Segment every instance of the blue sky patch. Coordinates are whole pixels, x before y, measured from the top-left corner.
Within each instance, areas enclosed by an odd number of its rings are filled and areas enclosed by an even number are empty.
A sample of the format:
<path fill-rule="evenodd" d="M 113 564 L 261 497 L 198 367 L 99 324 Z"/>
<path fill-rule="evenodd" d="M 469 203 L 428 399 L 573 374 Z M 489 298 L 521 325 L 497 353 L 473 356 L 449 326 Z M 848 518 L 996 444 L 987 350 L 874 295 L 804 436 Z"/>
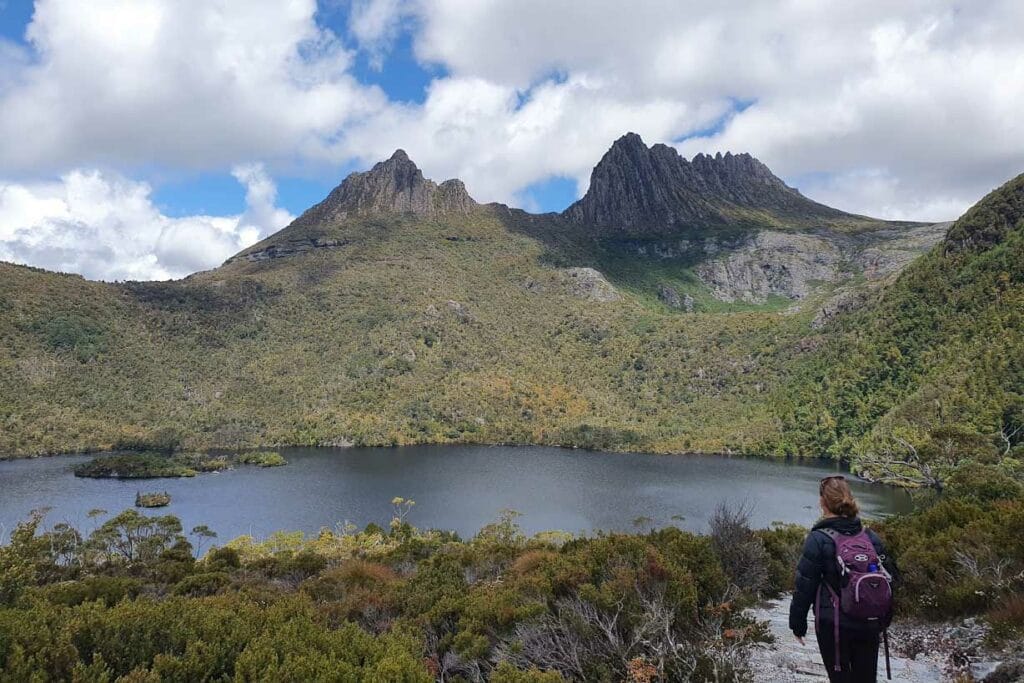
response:
<path fill-rule="evenodd" d="M 240 214 L 245 208 L 245 188 L 228 172 L 209 172 L 153 182 L 154 189 L 152 195 L 153 201 L 163 214 L 172 217 L 182 217 L 199 214 L 220 216 Z"/>
<path fill-rule="evenodd" d="M 0 37 L 22 44 L 26 44 L 24 34 L 33 14 L 34 4 L 32 0 L 0 0 Z"/>
<path fill-rule="evenodd" d="M 578 199 L 576 180 L 565 176 L 552 176 L 541 181 L 531 184 L 518 193 L 522 203 L 522 208 L 532 212 L 560 212 Z"/>
<path fill-rule="evenodd" d="M 277 205 L 282 208 L 297 216 L 307 209 L 323 200 L 351 171 L 350 170 L 336 176 L 314 179 L 306 177 L 275 177 L 278 193 Z"/>
<path fill-rule="evenodd" d="M 379 86 L 392 101 L 421 104 L 425 101 L 428 86 L 433 79 L 446 76 L 448 71 L 440 65 L 422 65 L 416 60 L 413 43 L 413 26 L 408 22 L 404 22 L 393 42 L 385 47 L 379 64 L 374 63 L 374 55 L 362 49 L 357 50 L 351 72 L 360 83 Z M 345 38 L 349 46 L 357 45 L 348 28 L 349 3 L 320 0 L 316 18 L 320 25 Z"/>
<path fill-rule="evenodd" d="M 710 137 L 721 133 L 732 119 L 737 115 L 743 112 L 756 103 L 757 99 L 748 99 L 746 100 L 734 98 L 731 101 L 731 106 L 729 110 L 705 127 L 689 131 L 685 134 L 673 140 L 673 144 L 678 144 L 687 140 L 695 138 L 699 138 Z"/>
<path fill-rule="evenodd" d="M 357 55 L 351 72 L 361 83 L 379 86 L 392 101 L 421 104 L 425 101 L 429 84 L 432 80 L 446 76 L 448 71 L 439 66 L 423 66 L 417 62 L 413 51 L 412 36 L 407 32 L 403 32 L 383 57 L 383 63 L 379 70 L 374 67 L 372 56 L 361 50 Z"/>

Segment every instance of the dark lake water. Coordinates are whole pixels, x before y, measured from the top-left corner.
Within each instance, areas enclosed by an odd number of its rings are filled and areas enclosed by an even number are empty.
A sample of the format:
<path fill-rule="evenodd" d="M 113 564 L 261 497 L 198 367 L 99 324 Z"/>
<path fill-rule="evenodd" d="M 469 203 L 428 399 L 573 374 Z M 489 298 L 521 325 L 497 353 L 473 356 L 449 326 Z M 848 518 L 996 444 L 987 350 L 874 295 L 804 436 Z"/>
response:
<path fill-rule="evenodd" d="M 136 491 L 169 491 L 173 503 L 152 513 L 177 515 L 187 529 L 205 523 L 217 532 L 221 543 L 242 533 L 262 537 L 278 529 L 311 531 L 349 521 L 361 527 L 370 522 L 385 525 L 390 519 L 391 499 L 399 495 L 417 501 L 408 520 L 418 527 L 452 529 L 467 538 L 508 508 L 522 512 L 519 522 L 527 534 L 551 529 L 583 534 L 600 530 L 632 531 L 637 517 L 648 517 L 658 526 L 673 524 L 696 531 L 706 531 L 709 516 L 720 501 L 749 504 L 756 527 L 779 521 L 809 524 L 817 518 L 818 479 L 837 470 L 834 464 L 816 460 L 794 462 L 746 458 L 599 453 L 539 447 L 424 446 L 388 449 L 282 449 L 290 465 L 277 468 L 242 466 L 230 471 L 189 478 L 127 481 L 74 478 L 71 468 L 86 456 L 68 456 L 0 462 L 0 529 L 5 543 L 13 526 L 34 508 L 49 506 L 48 524 L 65 521 L 85 531 L 96 526 L 85 514 L 94 507 L 114 512 L 133 506 Z M 867 516 L 882 516 L 911 509 L 910 497 L 903 490 L 855 481 L 853 487 Z"/>

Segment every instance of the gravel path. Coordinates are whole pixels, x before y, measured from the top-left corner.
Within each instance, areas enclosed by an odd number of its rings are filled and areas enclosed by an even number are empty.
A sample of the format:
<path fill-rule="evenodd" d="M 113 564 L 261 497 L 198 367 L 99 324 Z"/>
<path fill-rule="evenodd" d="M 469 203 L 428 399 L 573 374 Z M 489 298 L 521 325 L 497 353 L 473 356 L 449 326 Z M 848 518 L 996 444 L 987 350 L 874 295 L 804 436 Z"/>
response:
<path fill-rule="evenodd" d="M 759 683 L 780 683 L 827 682 L 827 676 L 814 639 L 813 630 L 805 639 L 806 645 L 802 646 L 795 639 L 788 627 L 789 595 L 770 602 L 765 607 L 749 611 L 756 619 L 768 621 L 775 643 L 757 647 L 751 657 L 754 680 Z M 943 679 L 941 663 L 922 656 L 915 660 L 898 656 L 893 652 L 891 659 L 893 681 L 900 683 L 933 683 Z M 885 681 L 884 655 L 880 651 L 879 668 L 879 681 Z M 895 634 L 891 634 L 890 640 L 895 647 Z"/>

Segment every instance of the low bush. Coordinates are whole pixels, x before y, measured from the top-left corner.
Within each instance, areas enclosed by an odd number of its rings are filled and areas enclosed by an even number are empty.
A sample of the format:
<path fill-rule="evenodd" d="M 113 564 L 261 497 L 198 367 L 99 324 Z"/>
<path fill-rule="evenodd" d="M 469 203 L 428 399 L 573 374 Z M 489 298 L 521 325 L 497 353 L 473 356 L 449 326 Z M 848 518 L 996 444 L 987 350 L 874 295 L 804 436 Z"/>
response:
<path fill-rule="evenodd" d="M 419 531 L 405 521 L 384 529 L 322 531 L 312 538 L 300 533 L 277 533 L 262 541 L 240 537 L 196 560 L 175 516 L 149 517 L 131 508 L 106 520 L 86 538 L 67 526 L 40 533 L 41 514 L 18 526 L 9 545 L 0 548 L 0 670 L 8 679 L 111 680 L 335 679 L 377 681 L 464 680 L 535 683 L 644 680 L 747 681 L 747 655 L 752 644 L 766 639 L 766 632 L 742 613 L 762 595 L 787 589 L 806 530 L 789 524 L 752 532 L 742 510 L 722 509 L 715 514 L 710 536 L 668 527 L 636 535 L 610 534 L 587 538 L 524 537 L 509 513 L 466 542 L 451 534 Z M 947 494 L 923 499 L 917 512 L 873 523 L 903 568 L 903 583 L 897 601 L 901 613 L 933 618 L 986 613 L 994 642 L 1020 640 L 1024 627 L 1024 537 L 1024 501 Z"/>
<path fill-rule="evenodd" d="M 173 591 L 175 595 L 198 597 L 213 595 L 219 592 L 230 584 L 231 580 L 227 572 L 214 571 L 195 574 L 185 577 L 175 584 Z"/>
<path fill-rule="evenodd" d="M 246 464 L 255 465 L 261 467 L 274 467 L 288 465 L 287 460 L 277 452 L 260 452 L 254 452 L 244 453 L 236 456 L 236 461 L 241 464 Z"/>
<path fill-rule="evenodd" d="M 997 642 L 1024 642 L 1024 595 L 1016 594 L 999 601 L 987 615 L 987 620 L 991 628 L 990 637 Z"/>
<path fill-rule="evenodd" d="M 804 541 L 809 530 L 798 525 L 774 523 L 771 528 L 756 530 L 755 534 L 761 541 L 767 555 L 767 583 L 765 589 L 766 593 L 777 594 L 790 591 L 794 589 L 795 568 L 800 558 Z"/>
<path fill-rule="evenodd" d="M 142 592 L 145 583 L 138 579 L 129 577 L 96 575 L 84 577 L 76 581 L 62 582 L 48 587 L 42 594 L 48 600 L 55 603 L 70 606 L 75 606 L 83 603 L 99 601 L 108 607 L 115 605 L 123 600 L 135 598 Z"/>
<path fill-rule="evenodd" d="M 896 605 L 904 613 L 937 619 L 981 613 L 1024 590 L 1024 536 L 1020 532 L 1024 519 L 1024 499 L 1008 500 L 985 503 L 945 494 L 913 514 L 892 518 L 874 525 L 901 566 L 903 581 Z"/>

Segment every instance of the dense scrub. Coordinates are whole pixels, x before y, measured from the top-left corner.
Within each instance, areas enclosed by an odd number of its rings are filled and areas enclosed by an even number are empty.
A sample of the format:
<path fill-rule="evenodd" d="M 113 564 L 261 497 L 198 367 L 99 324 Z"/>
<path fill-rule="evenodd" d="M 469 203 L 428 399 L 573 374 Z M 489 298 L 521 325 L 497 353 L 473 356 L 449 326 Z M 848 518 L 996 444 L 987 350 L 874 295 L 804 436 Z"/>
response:
<path fill-rule="evenodd" d="M 793 358 L 793 376 L 776 394 L 783 426 L 776 449 L 787 453 L 827 452 L 839 457 L 852 456 L 859 470 L 898 483 L 929 486 L 942 483 L 964 462 L 999 466 L 1005 475 L 1024 467 L 1024 176 L 1019 176 L 983 199 L 951 228 L 945 243 L 911 265 L 898 279 L 865 308 L 840 317 L 822 338 L 819 352 L 805 359 Z"/>
<path fill-rule="evenodd" d="M 384 445 L 451 442 L 560 444 L 588 448 L 663 451 L 751 451 L 778 429 L 769 405 L 759 399 L 780 375 L 774 354 L 804 336 L 813 308 L 793 317 L 743 304 L 701 308 L 710 298 L 681 262 L 658 261 L 659 276 L 698 301 L 696 314 L 670 309 L 626 275 L 615 281 L 623 298 L 601 303 L 575 293 L 558 267 L 596 265 L 592 256 L 560 244 L 557 249 L 523 233 L 531 219 L 488 208 L 438 221 L 375 216 L 324 228 L 325 236 L 345 243 L 346 247 L 259 262 L 240 260 L 180 282 L 112 285 L 0 263 L 0 456 L 112 449 L 232 449 L 281 445 Z"/>
<path fill-rule="evenodd" d="M 174 516 L 148 517 L 130 509 L 102 522 L 87 536 L 61 523 L 43 531 L 39 514 L 20 525 L 0 552 L 0 680 L 83 680 L 213 680 L 492 681 L 496 682 L 746 680 L 747 651 L 767 633 L 741 614 L 757 597 L 788 590 L 806 529 L 788 525 L 752 531 L 742 510 L 718 509 L 705 536 L 666 527 L 643 535 L 601 535 L 583 539 L 555 533 L 524 538 L 510 512 L 466 542 L 446 532 L 416 530 L 407 522 L 412 503 L 398 499 L 391 529 L 325 529 L 313 537 L 281 532 L 262 541 L 243 536 L 193 558 L 216 535 L 204 526 L 185 534 Z M 1018 491 L 965 487 L 958 492 L 923 500 L 919 512 L 873 524 L 900 562 L 905 580 L 897 600 L 901 615 L 934 618 L 986 614 L 995 639 L 1016 640 L 1024 630 L 1024 535 L 1024 499 Z"/>
<path fill-rule="evenodd" d="M 669 528 L 641 536 L 614 535 L 574 540 L 557 534 L 525 539 L 509 514 L 465 543 L 449 533 L 417 531 L 402 519 L 409 506 L 401 504 L 391 530 L 324 530 L 314 538 L 279 533 L 262 542 L 243 537 L 209 552 L 199 561 L 175 517 L 146 517 L 130 509 L 107 520 L 86 537 L 63 524 L 41 533 L 39 515 L 18 527 L 10 545 L 0 549 L 0 680 L 22 680 L 31 672 L 41 680 L 217 680 L 337 680 L 370 681 L 743 680 L 746 648 L 763 634 L 739 613 L 755 592 L 739 586 L 716 549 L 716 540 Z"/>

